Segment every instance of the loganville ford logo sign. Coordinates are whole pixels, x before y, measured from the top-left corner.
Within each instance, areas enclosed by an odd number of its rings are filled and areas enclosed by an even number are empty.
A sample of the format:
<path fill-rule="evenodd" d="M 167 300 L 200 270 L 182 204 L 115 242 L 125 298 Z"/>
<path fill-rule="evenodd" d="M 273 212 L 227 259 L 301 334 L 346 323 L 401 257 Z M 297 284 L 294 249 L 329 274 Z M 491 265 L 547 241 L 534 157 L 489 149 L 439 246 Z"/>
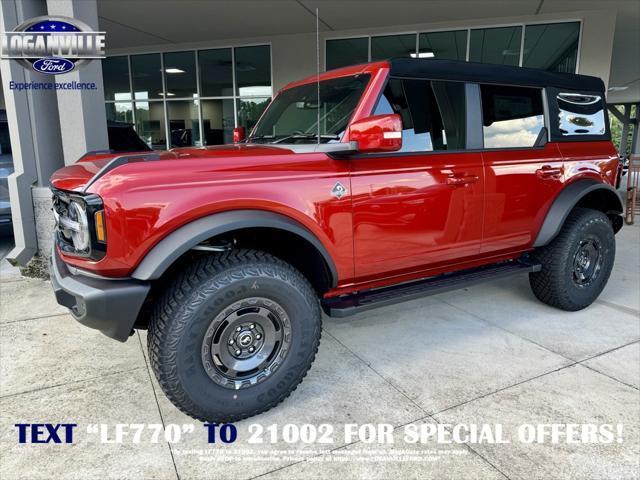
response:
<path fill-rule="evenodd" d="M 26 67 L 41 73 L 53 75 L 66 73 L 91 60 L 105 58 L 105 32 L 95 32 L 85 23 L 73 18 L 58 16 L 44 16 L 31 19 L 17 26 L 13 32 L 1 32 L 0 37 L 0 58 L 16 60 Z"/>

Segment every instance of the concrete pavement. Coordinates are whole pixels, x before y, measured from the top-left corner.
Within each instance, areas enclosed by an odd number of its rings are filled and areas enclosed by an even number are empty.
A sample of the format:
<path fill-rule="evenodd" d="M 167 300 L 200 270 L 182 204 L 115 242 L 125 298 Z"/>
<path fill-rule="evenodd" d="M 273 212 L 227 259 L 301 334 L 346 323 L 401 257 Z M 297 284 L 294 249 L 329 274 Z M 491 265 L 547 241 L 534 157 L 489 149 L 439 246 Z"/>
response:
<path fill-rule="evenodd" d="M 206 462 L 198 451 L 208 447 L 205 434 L 188 435 L 179 443 L 100 444 L 96 438 L 80 430 L 73 445 L 19 445 L 14 424 L 22 422 L 116 423 L 195 424 L 165 398 L 150 370 L 146 354 L 146 332 L 139 332 L 122 345 L 78 324 L 54 301 L 48 281 L 21 278 L 5 266 L 0 266 L 0 479 L 52 479 L 156 478 L 161 479 L 337 478 L 532 479 L 631 479 L 640 477 L 640 227 L 625 227 L 618 236 L 618 254 L 612 278 L 599 300 L 589 308 L 575 313 L 561 312 L 538 302 L 530 291 L 526 277 L 497 281 L 362 314 L 347 320 L 324 318 L 324 332 L 317 360 L 302 384 L 283 404 L 265 414 L 238 423 L 238 441 L 223 448 L 228 458 Z M 320 456 L 376 453 L 380 445 L 340 442 L 344 423 L 388 423 L 396 425 L 435 423 L 501 423 L 507 431 L 525 423 L 623 423 L 623 443 L 604 444 L 489 444 L 448 446 L 437 459 L 428 463 L 316 462 Z M 270 424 L 334 424 L 336 443 L 326 445 L 248 445 L 250 423 Z M 310 453 L 308 459 L 279 456 L 256 462 L 242 461 L 248 447 L 259 453 L 281 448 Z M 398 443 L 387 449 L 443 448 L 434 444 L 415 446 Z"/>

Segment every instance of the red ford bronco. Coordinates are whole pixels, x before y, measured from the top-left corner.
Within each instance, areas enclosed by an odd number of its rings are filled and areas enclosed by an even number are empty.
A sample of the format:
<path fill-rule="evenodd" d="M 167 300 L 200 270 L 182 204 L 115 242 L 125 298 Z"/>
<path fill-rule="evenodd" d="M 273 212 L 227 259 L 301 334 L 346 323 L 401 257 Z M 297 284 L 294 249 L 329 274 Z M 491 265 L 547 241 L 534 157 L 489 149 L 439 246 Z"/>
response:
<path fill-rule="evenodd" d="M 136 329 L 148 329 L 148 352 L 159 383 L 172 402 L 191 417 L 208 421 L 235 421 L 270 409 L 287 397 L 302 380 L 314 360 L 321 336 L 321 311 L 338 318 L 485 280 L 528 272 L 534 295 L 547 304 L 572 312 L 589 306 L 604 288 L 615 260 L 615 233 L 622 227 L 622 203 L 613 187 L 620 164 L 611 140 L 602 80 L 592 77 L 512 67 L 428 59 L 397 59 L 333 70 L 286 86 L 274 99 L 248 137 L 232 145 L 127 154 L 92 153 L 55 173 L 51 179 L 57 228 L 52 263 L 52 282 L 58 302 L 67 307 L 78 321 L 122 342 Z"/>

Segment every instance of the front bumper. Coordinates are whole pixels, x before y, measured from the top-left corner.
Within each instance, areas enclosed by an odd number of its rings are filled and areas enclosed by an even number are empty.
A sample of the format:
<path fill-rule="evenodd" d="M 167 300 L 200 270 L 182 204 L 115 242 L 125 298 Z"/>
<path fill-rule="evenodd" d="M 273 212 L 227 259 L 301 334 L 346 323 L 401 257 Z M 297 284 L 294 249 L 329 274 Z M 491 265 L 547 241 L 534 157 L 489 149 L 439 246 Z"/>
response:
<path fill-rule="evenodd" d="M 73 275 L 62 260 L 54 245 L 51 260 L 51 282 L 58 303 L 68 308 L 75 319 L 83 325 L 99 330 L 107 336 L 122 342 L 126 341 L 129 336 L 150 288 L 148 283 L 130 279 L 114 279 L 96 278 L 83 275 Z"/>

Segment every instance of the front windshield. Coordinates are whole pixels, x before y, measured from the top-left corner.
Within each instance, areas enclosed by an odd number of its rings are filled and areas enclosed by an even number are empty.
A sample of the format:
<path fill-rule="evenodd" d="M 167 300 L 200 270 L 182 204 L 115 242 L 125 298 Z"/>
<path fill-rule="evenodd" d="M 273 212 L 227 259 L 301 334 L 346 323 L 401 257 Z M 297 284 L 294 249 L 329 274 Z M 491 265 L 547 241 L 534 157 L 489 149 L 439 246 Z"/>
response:
<path fill-rule="evenodd" d="M 341 138 L 369 80 L 369 75 L 360 75 L 320 81 L 320 103 L 318 107 L 318 92 L 316 83 L 305 84 L 285 90 L 273 101 L 248 139 L 252 143 L 318 143 L 318 108 L 320 108 L 320 142 L 325 143 L 338 142 Z"/>

